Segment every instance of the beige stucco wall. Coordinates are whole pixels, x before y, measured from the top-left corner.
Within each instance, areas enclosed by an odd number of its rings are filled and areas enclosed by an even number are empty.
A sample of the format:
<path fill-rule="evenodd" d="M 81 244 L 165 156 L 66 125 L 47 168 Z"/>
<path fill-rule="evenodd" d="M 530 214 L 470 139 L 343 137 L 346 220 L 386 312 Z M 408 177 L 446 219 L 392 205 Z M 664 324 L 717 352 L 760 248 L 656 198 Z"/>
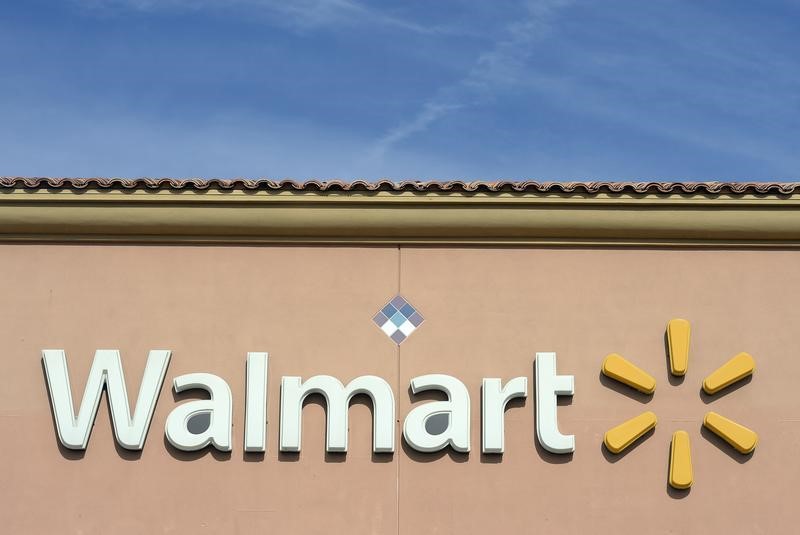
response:
<path fill-rule="evenodd" d="M 0 245 L 0 279 L 5 284 L 0 307 L 0 421 L 3 430 L 0 460 L 0 531 L 7 533 L 478 533 L 482 532 L 555 533 L 647 533 L 790 533 L 799 480 L 800 406 L 797 336 L 800 332 L 800 251 L 758 251 L 625 249 L 252 247 Z M 172 349 L 173 357 L 142 455 L 115 449 L 106 402 L 102 403 L 86 454 L 58 449 L 40 357 L 41 348 L 66 349 L 75 394 L 80 396 L 95 348 L 120 349 L 133 400 L 149 349 Z M 348 380 L 357 375 L 377 374 L 393 384 L 398 404 L 398 448 L 396 454 L 372 456 L 370 408 L 358 402 L 351 410 L 348 456 L 324 454 L 324 409 L 314 402 L 304 410 L 303 451 L 298 456 L 277 454 L 279 376 L 327 373 Z M 535 351 L 557 351 L 559 372 L 576 375 L 576 395 L 559 409 L 561 431 L 576 434 L 577 451 L 568 457 L 546 454 L 534 444 L 533 396 L 506 413 L 506 453 L 502 457 L 480 455 L 480 378 L 531 375 Z M 402 420 L 415 402 L 407 392 L 410 377 L 433 372 L 452 374 L 466 383 L 472 397 L 472 454 L 419 454 L 404 447 L 399 440 Z M 165 445 L 164 420 L 176 403 L 170 391 L 172 377 L 197 370 L 218 374 L 229 382 L 234 396 L 234 452 L 181 453 Z M 268 451 L 264 457 L 242 454 L 246 351 L 270 352 Z M 370 320 L 373 314 L 399 290 L 427 319 L 398 349 Z M 609 351 L 621 353 L 657 377 L 658 388 L 651 402 L 599 378 L 600 362 Z M 702 378 L 740 350 L 754 354 L 758 368 L 750 383 L 714 399 L 699 395 Z M 751 458 L 740 456 L 699 429 L 706 410 L 715 410 L 756 430 L 762 440 Z M 660 419 L 655 433 L 624 456 L 613 457 L 600 447 L 605 430 L 644 410 L 654 410 Z M 669 384 L 663 336 L 666 323 L 672 316 L 690 319 L 693 329 L 689 371 L 683 383 Z M 695 481 L 690 493 L 667 492 L 669 436 L 680 428 L 691 436 Z"/>

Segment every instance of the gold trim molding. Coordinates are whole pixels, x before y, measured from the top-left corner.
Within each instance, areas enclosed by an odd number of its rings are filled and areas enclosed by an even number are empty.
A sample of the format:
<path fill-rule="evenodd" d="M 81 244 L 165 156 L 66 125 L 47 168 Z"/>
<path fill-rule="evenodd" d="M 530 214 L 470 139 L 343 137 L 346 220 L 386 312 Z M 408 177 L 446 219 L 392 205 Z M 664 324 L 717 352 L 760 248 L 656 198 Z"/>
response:
<path fill-rule="evenodd" d="M 794 248 L 800 246 L 800 193 L 766 194 L 753 191 L 674 193 L 599 190 L 595 192 L 551 190 L 535 191 L 493 191 L 386 189 L 368 190 L 270 189 L 142 189 L 46 187 L 29 188 L 21 187 L 0 188 L 0 242 L 53 242 L 245 244 L 486 245 L 710 247 Z"/>

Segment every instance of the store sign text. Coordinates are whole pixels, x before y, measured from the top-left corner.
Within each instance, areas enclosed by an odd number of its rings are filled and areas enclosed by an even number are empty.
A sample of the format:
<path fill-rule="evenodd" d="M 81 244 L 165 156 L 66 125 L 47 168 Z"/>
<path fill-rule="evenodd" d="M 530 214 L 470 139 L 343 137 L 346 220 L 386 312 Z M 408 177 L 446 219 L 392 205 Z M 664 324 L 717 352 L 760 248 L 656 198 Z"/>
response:
<path fill-rule="evenodd" d="M 42 355 L 59 442 L 66 448 L 84 450 L 87 446 L 104 387 L 108 397 L 115 439 L 122 448 L 142 450 L 171 357 L 170 350 L 150 350 L 133 414 L 130 409 L 120 354 L 118 350 L 96 350 L 77 415 L 74 409 L 66 356 L 64 350 L 43 350 Z M 394 452 L 396 407 L 393 390 L 386 380 L 370 375 L 356 377 L 346 385 L 333 376 L 317 375 L 304 380 L 296 376 L 282 376 L 280 394 L 279 450 L 286 452 L 301 451 L 302 409 L 305 397 L 319 393 L 325 400 L 327 417 L 326 450 L 330 452 L 346 452 L 348 448 L 348 412 L 351 399 L 360 394 L 370 397 L 373 408 L 373 452 Z M 459 452 L 470 452 L 470 397 L 466 386 L 457 378 L 442 374 L 430 374 L 411 378 L 410 387 L 413 394 L 433 390 L 445 393 L 448 400 L 428 402 L 415 407 L 405 416 L 402 437 L 410 447 L 421 452 L 434 452 L 450 447 Z M 176 393 L 197 389 L 206 391 L 210 399 L 193 400 L 180 404 L 166 418 L 165 435 L 170 444 L 179 450 L 194 451 L 210 446 L 222 451 L 232 451 L 232 394 L 228 383 L 220 377 L 209 373 L 190 373 L 174 378 L 173 388 Z M 574 395 L 574 376 L 556 374 L 556 353 L 536 353 L 534 375 L 536 398 L 535 422 L 537 439 L 543 448 L 553 453 L 564 454 L 575 451 L 575 437 L 559 432 L 557 420 L 557 396 Z M 509 400 L 528 397 L 528 378 L 520 376 L 503 383 L 500 378 L 483 378 L 481 393 L 481 448 L 484 453 L 502 453 L 504 449 L 504 411 Z M 264 452 L 266 448 L 268 382 L 268 354 L 253 351 L 247 355 L 244 446 L 246 452 Z M 204 414 L 207 423 L 201 431 L 191 429 L 190 420 Z M 433 420 L 445 421 L 446 425 L 431 429 Z"/>

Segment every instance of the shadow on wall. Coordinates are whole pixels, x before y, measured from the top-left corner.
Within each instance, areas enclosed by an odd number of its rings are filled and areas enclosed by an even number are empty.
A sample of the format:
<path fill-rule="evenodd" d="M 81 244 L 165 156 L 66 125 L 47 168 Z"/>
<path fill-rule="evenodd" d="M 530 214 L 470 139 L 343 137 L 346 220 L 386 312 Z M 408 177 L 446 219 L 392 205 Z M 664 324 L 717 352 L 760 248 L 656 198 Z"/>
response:
<path fill-rule="evenodd" d="M 600 371 L 599 374 L 599 382 L 605 387 L 640 403 L 647 404 L 651 402 L 654 396 L 651 394 L 645 394 L 626 385 L 608 377 Z"/>
<path fill-rule="evenodd" d="M 743 464 L 749 461 L 754 455 L 755 451 L 745 454 L 740 453 L 732 446 L 723 439 L 701 424 L 700 431 L 701 435 L 738 464 Z"/>
<path fill-rule="evenodd" d="M 704 404 L 709 404 L 737 391 L 741 388 L 751 383 L 753 379 L 753 375 L 750 375 L 738 381 L 711 395 L 707 394 L 701 386 L 700 391 L 700 397 Z"/>
<path fill-rule="evenodd" d="M 638 448 L 651 437 L 655 434 L 655 428 L 652 428 L 644 434 L 631 445 L 621 452 L 616 454 L 612 452 L 602 442 L 600 445 L 601 452 L 606 461 L 613 464 L 618 462 Z"/>

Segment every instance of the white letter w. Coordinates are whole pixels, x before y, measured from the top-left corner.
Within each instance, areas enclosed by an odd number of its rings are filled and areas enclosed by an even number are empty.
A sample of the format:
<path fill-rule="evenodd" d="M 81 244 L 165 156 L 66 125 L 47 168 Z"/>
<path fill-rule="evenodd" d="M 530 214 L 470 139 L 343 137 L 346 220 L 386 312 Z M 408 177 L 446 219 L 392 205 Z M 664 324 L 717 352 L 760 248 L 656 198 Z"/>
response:
<path fill-rule="evenodd" d="M 66 357 L 63 350 L 42 350 L 42 356 L 59 440 L 66 448 L 82 450 L 86 448 L 96 416 L 102 392 L 105 385 L 111 411 L 111 417 L 116 440 L 124 448 L 132 450 L 142 449 L 170 359 L 171 350 L 154 350 L 149 353 L 133 417 L 131 417 L 125 380 L 119 350 L 96 350 L 77 418 L 75 414 Z"/>

